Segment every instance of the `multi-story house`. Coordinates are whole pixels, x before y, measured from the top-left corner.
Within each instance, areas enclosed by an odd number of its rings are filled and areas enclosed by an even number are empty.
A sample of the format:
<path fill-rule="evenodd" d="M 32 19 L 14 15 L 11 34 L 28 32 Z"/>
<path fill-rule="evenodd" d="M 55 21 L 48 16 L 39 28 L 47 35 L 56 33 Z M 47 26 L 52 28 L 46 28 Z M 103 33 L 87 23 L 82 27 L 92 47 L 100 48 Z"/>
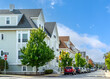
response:
<path fill-rule="evenodd" d="M 14 9 L 14 5 L 11 5 L 9 10 L 0 10 L 0 53 L 1 51 L 9 53 L 7 60 L 9 64 L 9 70 L 8 68 L 7 73 L 15 73 L 22 74 L 32 72 L 34 73 L 36 70 L 36 68 L 35 67 L 27 66 L 23 66 L 21 63 L 21 59 L 23 58 L 19 57 L 23 54 L 20 52 L 20 48 L 26 46 L 28 39 L 29 41 L 30 35 L 30 30 L 34 28 L 38 28 L 41 27 L 47 33 L 47 37 L 45 39 L 46 42 L 49 46 L 51 48 L 54 50 L 55 58 L 52 62 L 46 63 L 48 64 L 44 66 L 39 68 L 38 72 L 44 72 L 42 71 L 49 68 L 52 69 L 56 72 L 58 71 L 58 64 L 57 59 L 59 55 L 59 38 L 57 28 L 57 24 L 54 22 L 45 22 L 45 21 L 42 9 Z M 0 54 L 0 55 L 3 59 L 4 56 Z"/>
<path fill-rule="evenodd" d="M 94 68 L 94 63 L 92 59 L 89 59 L 88 62 L 88 64 L 91 64 Z"/>
<path fill-rule="evenodd" d="M 81 53 L 82 57 L 86 59 L 86 52 L 84 51 L 79 52 Z"/>
<path fill-rule="evenodd" d="M 71 41 L 70 42 L 70 37 L 68 36 L 60 36 L 59 39 L 60 43 L 59 48 L 60 53 L 63 49 L 63 51 L 68 52 L 70 53 L 70 57 L 74 58 L 73 59 L 73 63 L 75 63 L 75 53 L 78 53 L 77 49 L 75 47 Z"/>

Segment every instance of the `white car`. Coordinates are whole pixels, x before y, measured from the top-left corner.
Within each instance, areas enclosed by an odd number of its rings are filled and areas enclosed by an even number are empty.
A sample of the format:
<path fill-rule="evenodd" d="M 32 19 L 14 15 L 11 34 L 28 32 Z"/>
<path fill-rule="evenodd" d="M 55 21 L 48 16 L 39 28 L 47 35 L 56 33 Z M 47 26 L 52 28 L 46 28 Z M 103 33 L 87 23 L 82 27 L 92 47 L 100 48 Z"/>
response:
<path fill-rule="evenodd" d="M 80 67 L 81 74 L 82 73 L 84 73 L 84 68 Z"/>
<path fill-rule="evenodd" d="M 85 74 L 86 72 L 87 74 L 87 69 L 85 68 L 83 68 Z"/>

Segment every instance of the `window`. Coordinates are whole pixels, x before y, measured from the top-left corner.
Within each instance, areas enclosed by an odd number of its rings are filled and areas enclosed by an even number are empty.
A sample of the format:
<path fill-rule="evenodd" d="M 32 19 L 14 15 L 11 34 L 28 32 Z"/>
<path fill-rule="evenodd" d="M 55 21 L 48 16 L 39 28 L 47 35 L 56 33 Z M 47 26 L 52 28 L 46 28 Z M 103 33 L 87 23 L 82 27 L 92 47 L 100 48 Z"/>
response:
<path fill-rule="evenodd" d="M 54 37 L 55 38 L 56 38 L 55 34 Z"/>
<path fill-rule="evenodd" d="M 21 52 L 19 49 L 18 54 L 18 59 L 24 59 L 20 56 L 24 54 L 22 53 Z"/>
<path fill-rule="evenodd" d="M 22 70 L 25 71 L 26 71 L 26 66 L 23 66 Z"/>
<path fill-rule="evenodd" d="M 23 34 L 22 37 L 22 42 L 27 42 L 28 40 L 28 35 L 27 34 Z"/>
<path fill-rule="evenodd" d="M 58 64 L 58 58 L 57 56 L 56 61 Z"/>
<path fill-rule="evenodd" d="M 2 57 L 4 54 L 2 49 L 0 52 Z"/>
<path fill-rule="evenodd" d="M 6 17 L 6 24 L 10 24 L 10 17 Z"/>
<path fill-rule="evenodd" d="M 43 30 L 43 25 L 42 28 Z"/>
<path fill-rule="evenodd" d="M 22 35 L 18 34 L 18 42 L 20 42 L 20 36 Z"/>
<path fill-rule="evenodd" d="M 54 50 L 54 47 L 52 47 L 52 50 Z"/>
<path fill-rule="evenodd" d="M 41 28 L 42 28 L 40 23 L 39 26 Z"/>
<path fill-rule="evenodd" d="M 3 40 L 4 39 L 4 35 L 2 33 L 1 35 L 1 40 Z"/>

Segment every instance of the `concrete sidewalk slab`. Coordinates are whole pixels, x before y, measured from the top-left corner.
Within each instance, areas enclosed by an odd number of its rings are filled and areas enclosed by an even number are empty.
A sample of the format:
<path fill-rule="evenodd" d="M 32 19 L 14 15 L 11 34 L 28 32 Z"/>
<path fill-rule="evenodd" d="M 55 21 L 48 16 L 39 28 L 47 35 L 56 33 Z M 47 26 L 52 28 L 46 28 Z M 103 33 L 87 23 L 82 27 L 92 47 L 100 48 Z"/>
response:
<path fill-rule="evenodd" d="M 105 72 L 105 76 L 108 77 L 110 77 L 110 71 L 106 71 L 108 72 Z"/>

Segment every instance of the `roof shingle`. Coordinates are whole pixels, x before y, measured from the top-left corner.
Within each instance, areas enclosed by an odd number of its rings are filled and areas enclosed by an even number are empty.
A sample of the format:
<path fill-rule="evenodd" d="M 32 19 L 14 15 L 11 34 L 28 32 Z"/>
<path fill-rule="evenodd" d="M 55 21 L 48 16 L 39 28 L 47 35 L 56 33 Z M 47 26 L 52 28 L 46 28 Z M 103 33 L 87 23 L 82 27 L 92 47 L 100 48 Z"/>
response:
<path fill-rule="evenodd" d="M 14 9 L 13 11 L 5 10 L 0 10 L 0 14 L 23 14 L 23 15 L 20 22 L 19 22 L 18 26 L 0 26 L 0 28 L 37 28 L 37 27 L 31 19 L 30 17 L 38 17 L 40 13 L 42 10 L 43 9 Z"/>

